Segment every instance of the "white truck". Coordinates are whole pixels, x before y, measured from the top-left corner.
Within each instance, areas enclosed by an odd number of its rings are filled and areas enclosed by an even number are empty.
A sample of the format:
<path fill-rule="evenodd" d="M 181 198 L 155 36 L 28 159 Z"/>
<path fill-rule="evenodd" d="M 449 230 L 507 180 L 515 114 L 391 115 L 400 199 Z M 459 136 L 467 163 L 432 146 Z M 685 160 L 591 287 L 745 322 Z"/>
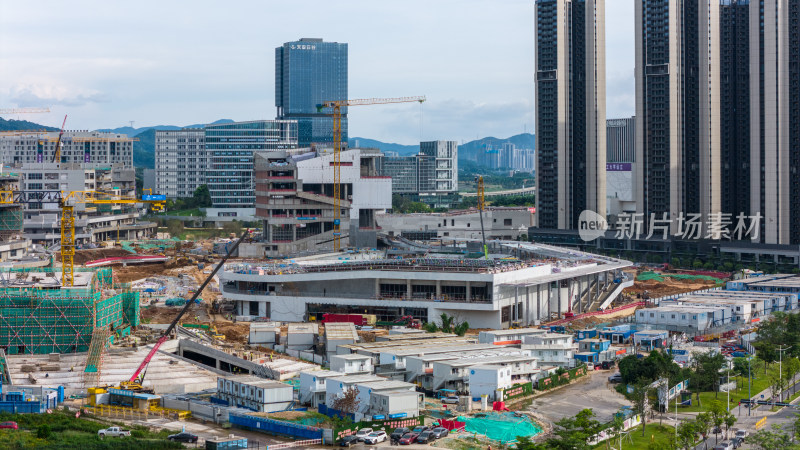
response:
<path fill-rule="evenodd" d="M 98 431 L 98 435 L 101 439 L 107 437 L 117 437 L 130 436 L 131 434 L 129 430 L 124 430 L 118 427 L 110 427 L 106 429 L 102 429 Z"/>

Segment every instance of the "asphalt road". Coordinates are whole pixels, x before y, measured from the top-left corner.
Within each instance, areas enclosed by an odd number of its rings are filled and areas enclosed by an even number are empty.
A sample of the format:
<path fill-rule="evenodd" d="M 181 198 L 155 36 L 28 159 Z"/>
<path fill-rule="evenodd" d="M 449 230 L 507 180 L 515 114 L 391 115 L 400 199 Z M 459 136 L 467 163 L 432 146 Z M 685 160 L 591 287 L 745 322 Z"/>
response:
<path fill-rule="evenodd" d="M 570 417 L 587 408 L 592 408 L 598 421 L 610 421 L 615 413 L 625 406 L 630 406 L 630 402 L 614 390 L 614 386 L 607 381 L 608 377 L 617 372 L 613 370 L 601 370 L 599 371 L 591 371 L 584 379 L 573 384 L 556 390 L 550 393 L 534 399 L 529 410 L 534 412 L 553 422 L 557 421 L 565 417 Z"/>

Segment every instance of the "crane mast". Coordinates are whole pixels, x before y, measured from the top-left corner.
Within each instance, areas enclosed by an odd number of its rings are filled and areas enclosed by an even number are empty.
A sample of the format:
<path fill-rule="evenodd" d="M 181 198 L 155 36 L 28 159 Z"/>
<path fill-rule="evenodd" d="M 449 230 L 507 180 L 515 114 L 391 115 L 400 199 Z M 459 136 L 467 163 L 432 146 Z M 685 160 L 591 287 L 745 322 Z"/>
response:
<path fill-rule="evenodd" d="M 341 169 L 342 134 L 341 131 L 341 107 L 383 104 L 404 103 L 415 102 L 422 103 L 427 99 L 423 96 L 416 96 L 412 97 L 386 98 L 376 98 L 326 101 L 316 107 L 320 111 L 324 108 L 333 108 L 333 124 L 334 152 L 333 156 L 334 178 L 333 184 L 334 196 L 333 233 L 334 251 L 340 250 L 341 246 Z"/>

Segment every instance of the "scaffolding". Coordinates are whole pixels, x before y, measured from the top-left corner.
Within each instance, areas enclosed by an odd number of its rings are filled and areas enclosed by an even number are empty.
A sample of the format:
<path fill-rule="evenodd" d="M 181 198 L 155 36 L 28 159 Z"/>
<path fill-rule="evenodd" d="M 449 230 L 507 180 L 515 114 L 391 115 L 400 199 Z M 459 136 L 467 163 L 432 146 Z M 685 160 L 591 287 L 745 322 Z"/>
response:
<path fill-rule="evenodd" d="M 0 347 L 7 354 L 39 354 L 84 352 L 88 350 L 96 328 L 108 330 L 110 336 L 106 342 L 111 342 L 115 337 L 129 334 L 131 326 L 139 325 L 139 294 L 134 292 L 120 292 L 120 289 L 129 289 L 129 285 L 121 286 L 114 285 L 110 268 L 95 270 L 88 288 L 46 288 L 35 286 L 19 286 L 7 285 L 0 288 Z M 4 271 L 25 274 L 34 271 L 25 269 Z"/>

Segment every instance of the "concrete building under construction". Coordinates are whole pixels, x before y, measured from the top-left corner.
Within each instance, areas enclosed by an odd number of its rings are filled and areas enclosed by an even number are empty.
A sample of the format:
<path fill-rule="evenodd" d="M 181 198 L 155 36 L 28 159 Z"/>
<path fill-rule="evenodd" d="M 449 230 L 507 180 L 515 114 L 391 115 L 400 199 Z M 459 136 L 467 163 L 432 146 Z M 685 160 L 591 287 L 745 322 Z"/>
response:
<path fill-rule="evenodd" d="M 7 354 L 35 354 L 89 352 L 94 334 L 101 348 L 116 337 L 129 334 L 132 327 L 139 326 L 139 293 L 126 290 L 124 285 L 115 285 L 112 280 L 112 270 L 108 268 L 93 271 L 76 269 L 73 287 L 62 286 L 60 272 L 47 272 L 40 268 L 32 270 L 20 269 L 0 272 L 0 348 Z"/>

